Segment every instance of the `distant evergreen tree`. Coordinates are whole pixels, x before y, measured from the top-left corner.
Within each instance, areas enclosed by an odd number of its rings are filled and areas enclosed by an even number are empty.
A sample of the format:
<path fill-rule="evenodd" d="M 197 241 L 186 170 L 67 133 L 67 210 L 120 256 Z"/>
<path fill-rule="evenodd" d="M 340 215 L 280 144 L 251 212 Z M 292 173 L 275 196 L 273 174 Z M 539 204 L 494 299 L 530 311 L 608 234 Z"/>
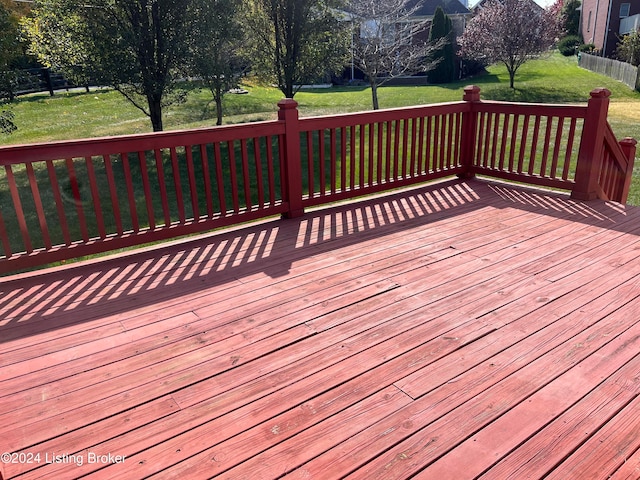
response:
<path fill-rule="evenodd" d="M 440 49 L 434 53 L 433 60 L 438 62 L 434 69 L 429 74 L 429 81 L 432 83 L 447 83 L 455 80 L 455 59 L 453 31 L 451 19 L 439 5 L 435 11 L 431 27 L 430 36 L 429 40 L 434 43 L 442 38 L 446 38 L 446 44 Z"/>
<path fill-rule="evenodd" d="M 567 0 L 562 7 L 563 25 L 566 35 L 572 35 L 579 36 L 580 14 L 581 0 Z"/>

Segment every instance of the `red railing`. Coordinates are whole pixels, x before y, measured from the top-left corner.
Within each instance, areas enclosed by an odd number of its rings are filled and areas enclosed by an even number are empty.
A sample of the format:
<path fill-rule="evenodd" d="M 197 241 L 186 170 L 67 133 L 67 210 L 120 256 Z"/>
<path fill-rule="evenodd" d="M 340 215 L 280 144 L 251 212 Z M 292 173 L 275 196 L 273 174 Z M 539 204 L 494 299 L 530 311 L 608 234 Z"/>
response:
<path fill-rule="evenodd" d="M 479 87 L 466 87 L 463 102 L 322 117 L 298 119 L 297 103 L 291 99 L 281 101 L 278 121 L 195 130 L 0 148 L 0 236 L 0 273 L 199 232 L 272 215 L 299 216 L 309 207 L 453 175 L 468 176 L 479 174 L 570 190 L 576 199 L 601 198 L 624 202 L 629 191 L 636 141 L 627 138 L 618 144 L 606 120 L 609 92 L 601 89 L 593 91 L 588 106 L 540 105 L 480 101 Z"/>
<path fill-rule="evenodd" d="M 286 212 L 289 208 L 283 200 L 281 179 L 282 161 L 281 139 L 284 133 L 284 124 L 276 121 L 204 130 L 130 136 L 1 148 L 0 163 L 5 169 L 1 178 L 0 237 L 4 256 L 0 258 L 0 272 L 162 240 Z"/>
<path fill-rule="evenodd" d="M 469 108 L 464 102 L 326 117 L 300 119 L 301 144 L 301 160 L 307 172 L 303 182 L 305 194 L 303 206 L 310 206 L 413 184 L 464 172 L 460 159 L 460 149 L 462 133 L 462 113 Z"/>

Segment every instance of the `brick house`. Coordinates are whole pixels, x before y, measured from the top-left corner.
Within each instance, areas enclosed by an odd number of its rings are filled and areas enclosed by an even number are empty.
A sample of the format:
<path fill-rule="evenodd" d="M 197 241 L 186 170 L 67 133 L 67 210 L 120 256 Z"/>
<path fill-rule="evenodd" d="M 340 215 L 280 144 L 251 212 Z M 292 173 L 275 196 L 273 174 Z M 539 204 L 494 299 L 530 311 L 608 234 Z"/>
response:
<path fill-rule="evenodd" d="M 613 56 L 620 37 L 637 29 L 640 25 L 640 1 L 636 0 L 627 1 L 621 0 L 582 0 L 581 33 L 585 43 L 593 43 L 601 54 L 608 57 Z"/>

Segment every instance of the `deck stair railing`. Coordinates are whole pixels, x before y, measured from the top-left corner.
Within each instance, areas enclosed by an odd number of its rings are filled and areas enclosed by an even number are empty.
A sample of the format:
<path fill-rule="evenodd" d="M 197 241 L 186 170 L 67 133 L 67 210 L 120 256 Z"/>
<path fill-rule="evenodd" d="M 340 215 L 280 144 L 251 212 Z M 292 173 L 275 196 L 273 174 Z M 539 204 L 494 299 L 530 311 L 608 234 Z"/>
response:
<path fill-rule="evenodd" d="M 575 199 L 587 200 L 598 198 L 624 203 L 628 194 L 636 148 L 635 139 L 617 141 L 607 121 L 609 90 L 594 89 L 587 105 L 549 105 L 481 101 L 479 87 L 466 87 L 463 101 L 432 105 L 299 119 L 296 101 L 289 99 L 280 101 L 278 120 L 204 129 L 4 147 L 0 147 L 0 273 L 167 239 L 275 215 L 295 217 L 303 214 L 305 208 L 456 175 L 462 177 L 481 175 L 568 190 Z"/>

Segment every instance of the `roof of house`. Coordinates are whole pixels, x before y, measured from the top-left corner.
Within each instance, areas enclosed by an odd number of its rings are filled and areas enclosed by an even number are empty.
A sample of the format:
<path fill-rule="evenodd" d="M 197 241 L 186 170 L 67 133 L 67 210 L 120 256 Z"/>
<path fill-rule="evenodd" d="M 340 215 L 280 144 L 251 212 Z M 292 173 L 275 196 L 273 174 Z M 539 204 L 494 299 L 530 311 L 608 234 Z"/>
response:
<path fill-rule="evenodd" d="M 408 7 L 412 7 L 417 4 L 420 4 L 414 15 L 419 16 L 433 16 L 437 7 L 441 7 L 446 15 L 458 14 L 467 14 L 472 13 L 458 0 L 410 0 L 408 3 Z"/>
<path fill-rule="evenodd" d="M 480 0 L 470 9 L 475 13 L 477 13 L 479 9 L 483 7 L 483 5 L 489 0 Z M 533 0 L 530 0 L 530 3 L 533 5 L 535 10 L 543 11 L 545 9 L 542 7 L 537 3 Z"/>

